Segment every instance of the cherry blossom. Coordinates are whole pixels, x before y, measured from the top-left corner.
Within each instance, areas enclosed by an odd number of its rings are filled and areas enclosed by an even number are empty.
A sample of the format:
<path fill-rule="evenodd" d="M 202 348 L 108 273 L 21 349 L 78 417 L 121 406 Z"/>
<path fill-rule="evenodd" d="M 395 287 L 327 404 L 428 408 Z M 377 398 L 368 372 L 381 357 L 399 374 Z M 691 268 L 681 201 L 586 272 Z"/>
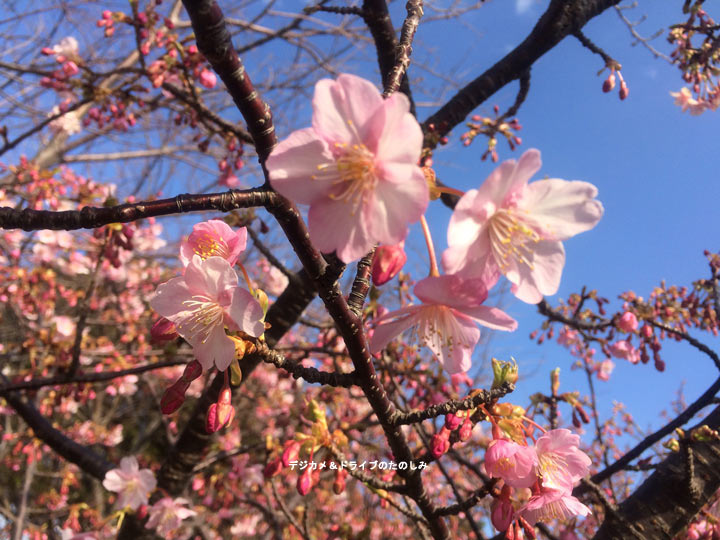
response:
<path fill-rule="evenodd" d="M 617 321 L 617 328 L 624 332 L 629 333 L 635 332 L 638 327 L 638 321 L 636 315 L 630 311 L 624 313 Z"/>
<path fill-rule="evenodd" d="M 245 250 L 247 242 L 247 232 L 244 226 L 235 231 L 222 220 L 211 220 L 196 224 L 188 238 L 181 243 L 180 258 L 185 267 L 195 255 L 199 255 L 202 260 L 212 256 L 217 256 L 223 258 L 232 266 L 237 262 L 240 254 Z"/>
<path fill-rule="evenodd" d="M 238 286 L 238 276 L 226 259 L 214 255 L 205 260 L 195 253 L 186 269 L 183 277 L 175 278 L 159 286 L 155 295 L 149 302 L 155 311 L 175 324 L 178 334 L 187 340 L 193 348 L 195 356 L 206 371 L 214 365 L 221 371 L 226 370 L 235 356 L 235 344 L 225 333 L 225 324 L 232 331 L 240 330 L 254 337 L 259 337 L 264 333 L 263 311 L 259 302 L 246 290 Z"/>
<path fill-rule="evenodd" d="M 684 86 L 679 92 L 670 92 L 670 95 L 675 98 L 674 104 L 680 106 L 682 112 L 688 111 L 692 115 L 696 116 L 702 114 L 708 108 L 706 103 L 693 98 L 690 89 Z"/>
<path fill-rule="evenodd" d="M 585 516 L 591 513 L 590 509 L 574 497 L 564 490 L 543 489 L 538 493 L 533 495 L 529 500 L 517 513 L 533 525 L 538 521 L 546 521 L 554 519 L 564 520 L 570 517 L 577 516 Z"/>
<path fill-rule="evenodd" d="M 631 364 L 637 364 L 640 360 L 640 353 L 631 343 L 626 340 L 621 340 L 609 346 L 610 353 L 617 358 L 628 360 Z"/>
<path fill-rule="evenodd" d="M 118 504 L 121 508 L 128 507 L 135 510 L 142 505 L 148 503 L 148 493 L 153 491 L 156 486 L 156 480 L 151 470 L 147 469 L 140 470 L 137 460 L 134 456 L 131 456 L 122 458 L 119 468 L 113 469 L 107 472 L 103 481 L 103 485 L 107 490 L 119 493 Z"/>
<path fill-rule="evenodd" d="M 274 149 L 266 163 L 273 188 L 296 203 L 310 205 L 308 219 L 311 238 L 321 251 L 335 251 L 344 263 L 359 259 L 377 243 L 395 245 L 406 238 L 409 224 L 419 220 L 428 205 L 429 195 L 424 173 L 418 165 L 423 137 L 419 124 L 409 112 L 409 101 L 402 93 L 396 93 L 384 100 L 377 88 L 368 81 L 353 75 L 341 74 L 336 81 L 323 79 L 315 86 L 312 127 L 296 131 Z"/>
<path fill-rule="evenodd" d="M 526 446 L 504 439 L 492 440 L 485 454 L 485 469 L 490 477 L 501 478 L 509 485 L 516 488 L 527 488 L 533 485 L 537 479 L 536 466 L 538 458 L 534 448 Z"/>
<path fill-rule="evenodd" d="M 166 538 L 170 537 L 170 533 L 179 527 L 184 519 L 196 515 L 195 511 L 184 507 L 190 502 L 186 499 L 181 497 L 173 499 L 169 497 L 164 497 L 151 506 L 148 512 L 149 518 L 145 526 L 148 529 L 155 529 L 158 534 Z"/>
<path fill-rule="evenodd" d="M 587 475 L 592 461 L 584 452 L 579 449 L 579 436 L 566 429 L 555 429 L 545 433 L 536 441 L 535 448 L 537 456 L 537 469 L 542 478 L 543 489 L 565 490 L 569 495 L 575 482 Z"/>
<path fill-rule="evenodd" d="M 370 341 L 370 349 L 372 353 L 380 351 L 395 337 L 411 327 L 416 327 L 417 336 L 435 355 L 450 374 L 465 372 L 470 368 L 472 352 L 480 337 L 480 331 L 475 324 L 479 324 L 494 329 L 510 331 L 517 329 L 517 322 L 500 309 L 481 305 L 487 297 L 487 289 L 481 279 L 464 279 L 454 274 L 436 277 L 429 277 L 418 282 L 414 289 L 414 293 L 423 303 L 419 305 L 412 305 L 384 315 L 377 320 L 373 335 Z"/>
<path fill-rule="evenodd" d="M 460 274 L 465 277 L 482 277 L 491 288 L 503 273 L 512 283 L 512 293 L 526 303 L 539 303 L 544 295 L 557 293 L 565 260 L 564 248 L 561 241 L 594 227 L 603 214 L 602 204 L 594 199 L 598 190 L 587 182 L 556 179 L 539 180 L 528 185 L 528 180 L 541 168 L 540 151 L 532 149 L 524 153 L 518 162 L 509 159 L 495 169 L 479 188 L 470 190 L 462 197 L 456 206 L 448 228 L 448 248 L 443 255 L 443 263 L 447 272 Z"/>

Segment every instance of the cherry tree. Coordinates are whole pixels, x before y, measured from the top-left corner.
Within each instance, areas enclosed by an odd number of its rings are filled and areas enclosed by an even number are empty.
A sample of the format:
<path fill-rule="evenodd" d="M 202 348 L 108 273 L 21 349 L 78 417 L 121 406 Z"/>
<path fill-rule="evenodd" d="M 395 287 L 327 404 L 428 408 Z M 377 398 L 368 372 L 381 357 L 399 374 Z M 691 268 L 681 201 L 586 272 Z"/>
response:
<path fill-rule="evenodd" d="M 681 72 L 672 98 L 683 113 L 712 115 L 720 104 L 720 29 L 702 0 L 678 2 L 675 24 L 665 30 L 668 54 L 631 19 L 637 8 L 612 0 L 550 0 L 526 39 L 479 74 L 439 73 L 417 32 L 434 21 L 451 28 L 486 3 L 408 0 L 403 7 L 381 0 L 306 3 L 133 0 L 101 6 L 83 2 L 11 6 L 0 26 L 2 38 L 0 225 L 0 435 L 0 526 L 7 537 L 20 538 L 508 538 L 715 538 L 720 536 L 720 411 L 717 407 L 718 378 L 689 406 L 680 399 L 657 431 L 642 430 L 620 403 L 604 415 L 595 383 L 612 379 L 613 359 L 662 372 L 675 358 L 662 347 L 672 341 L 707 357 L 720 370 L 720 356 L 709 344 L 717 336 L 720 307 L 720 254 L 705 252 L 709 269 L 690 284 L 661 285 L 643 293 L 584 289 L 563 299 L 547 299 L 559 291 L 568 252 L 562 242 L 596 228 L 606 211 L 596 185 L 544 168 L 540 149 L 523 148 L 520 119 L 537 61 L 565 40 L 574 40 L 603 65 L 597 92 L 616 92 L 624 108 L 631 89 L 619 62 L 583 30 L 587 24 L 614 11 L 634 41 Z M 565 363 L 585 374 L 587 385 L 572 389 L 554 368 L 548 385 L 523 377 L 528 365 L 495 352 L 485 337 L 496 331 L 565 348 Z M 475 187 L 462 192 L 436 164 L 453 141 L 489 166 Z M 508 296 L 542 316 L 541 328 L 523 328 L 498 302 Z M 509 84 L 518 88 L 505 110 L 486 116 L 482 106 Z M 423 254 L 408 258 L 410 230 L 422 231 Z M 471 378 L 481 347 L 491 357 L 487 372 Z M 443 204 L 453 213 L 445 223 L 429 218 L 429 209 Z M 512 394 L 523 385 L 534 385 L 529 403 Z M 412 72 L 416 65 L 436 77 L 431 82 Z M 434 248 L 446 236 L 447 249 Z"/>

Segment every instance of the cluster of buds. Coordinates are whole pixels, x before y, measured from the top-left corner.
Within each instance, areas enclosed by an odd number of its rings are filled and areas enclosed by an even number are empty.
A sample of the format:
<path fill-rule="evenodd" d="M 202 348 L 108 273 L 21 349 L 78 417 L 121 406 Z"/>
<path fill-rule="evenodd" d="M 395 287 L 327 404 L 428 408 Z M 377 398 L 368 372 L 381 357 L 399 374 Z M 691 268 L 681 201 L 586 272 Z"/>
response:
<path fill-rule="evenodd" d="M 681 107 L 683 111 L 689 110 L 691 114 L 700 114 L 706 110 L 716 110 L 720 105 L 720 28 L 702 7 L 703 0 L 696 0 L 691 4 L 688 0 L 682 11 L 688 15 L 687 22 L 671 26 L 668 41 L 676 46 L 670 56 L 681 71 L 683 80 L 691 86 L 671 95 L 676 98 L 675 103 Z"/>
<path fill-rule="evenodd" d="M 201 365 L 196 359 L 187 364 L 181 377 L 166 390 L 161 399 L 161 410 L 163 414 L 171 414 L 179 409 L 184 402 L 186 393 L 191 383 L 201 375 L 203 370 Z"/>
<path fill-rule="evenodd" d="M 610 73 L 607 78 L 603 81 L 602 90 L 605 94 L 610 92 L 616 87 L 616 75 L 620 82 L 618 95 L 619 95 L 620 100 L 625 100 L 629 94 L 628 86 L 623 78 L 620 70 L 621 66 L 615 62 L 614 62 L 607 66 L 610 70 Z"/>
<path fill-rule="evenodd" d="M 118 12 L 114 13 L 109 10 L 104 10 L 102 14 L 100 19 L 96 21 L 96 25 L 101 28 L 105 28 L 104 33 L 105 37 L 110 37 L 114 34 L 115 30 L 114 23 L 124 20 L 127 17 L 122 12 Z"/>
<path fill-rule="evenodd" d="M 474 425 L 471 417 L 475 409 L 445 414 L 445 422 L 443 428 L 432 437 L 431 444 L 431 453 L 435 459 L 437 459 L 448 452 L 454 442 L 465 442 L 470 439 Z"/>
<path fill-rule="evenodd" d="M 68 80 L 79 73 L 79 64 L 82 65 L 82 61 L 78 53 L 78 41 L 73 37 L 69 36 L 64 38 L 57 44 L 52 47 L 45 47 L 41 49 L 41 53 L 46 56 L 54 56 L 56 62 L 60 64 L 60 68 L 53 71 L 50 76 L 42 77 L 39 82 L 40 86 L 53 89 L 59 92 L 68 92 L 70 88 Z"/>
<path fill-rule="evenodd" d="M 243 159 L 244 149 L 243 145 L 238 143 L 233 137 L 227 143 L 226 147 L 228 152 L 226 156 L 218 162 L 218 168 L 221 174 L 217 183 L 230 189 L 236 188 L 240 185 L 240 181 L 234 173 L 244 167 L 244 161 Z M 208 148 L 205 147 L 204 151 Z M 205 142 L 210 142 L 206 140 Z"/>
<path fill-rule="evenodd" d="M 100 129 L 111 123 L 115 130 L 122 132 L 127 132 L 129 128 L 135 126 L 137 120 L 134 113 L 128 110 L 128 105 L 122 101 L 118 100 L 114 103 L 108 101 L 99 107 L 93 107 L 88 110 L 88 114 L 83 120 L 83 125 L 87 127 L 90 123 L 95 123 L 99 129 Z M 139 106 L 145 105 L 138 102 Z"/>
<path fill-rule="evenodd" d="M 133 246 L 132 239 L 134 235 L 134 229 L 128 224 L 111 224 L 106 227 L 94 229 L 93 234 L 94 238 L 99 239 L 107 237 L 103 253 L 103 256 L 116 268 L 120 268 L 122 264 L 120 257 L 120 250 L 133 251 Z"/>
<path fill-rule="evenodd" d="M 523 128 L 516 117 L 510 121 L 506 121 L 506 115 L 498 116 L 499 112 L 499 106 L 494 105 L 495 118 L 485 117 L 479 115 L 475 115 L 471 117 L 472 122 L 467 123 L 469 131 L 461 135 L 464 146 L 469 146 L 478 135 L 482 134 L 488 137 L 487 149 L 480 158 L 485 161 L 489 155 L 494 163 L 499 160 L 496 148 L 497 144 L 497 134 L 501 135 L 505 137 L 511 150 L 513 150 L 522 143 L 522 139 L 514 133 Z"/>

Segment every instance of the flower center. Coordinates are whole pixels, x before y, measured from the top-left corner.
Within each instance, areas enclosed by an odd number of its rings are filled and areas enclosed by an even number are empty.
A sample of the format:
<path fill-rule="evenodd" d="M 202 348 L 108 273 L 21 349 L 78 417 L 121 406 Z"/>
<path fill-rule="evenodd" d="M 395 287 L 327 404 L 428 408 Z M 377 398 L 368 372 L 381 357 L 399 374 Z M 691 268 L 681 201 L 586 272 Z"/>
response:
<path fill-rule="evenodd" d="M 531 270 L 533 269 L 532 258 L 533 250 L 532 245 L 542 240 L 540 234 L 517 217 L 512 209 L 500 209 L 492 216 L 489 222 L 489 234 L 492 252 L 498 264 L 503 271 L 507 269 L 513 260 L 519 264 L 528 266 Z"/>
<path fill-rule="evenodd" d="M 465 348 L 471 347 L 472 344 L 466 342 L 462 339 L 462 333 L 458 331 L 458 324 L 449 307 L 442 305 L 429 305 L 424 307 L 421 313 L 417 327 L 413 330 L 414 338 L 428 346 L 432 343 L 439 347 L 446 347 L 451 353 L 455 345 Z"/>
<path fill-rule="evenodd" d="M 222 307 L 215 301 L 201 295 L 197 295 L 188 300 L 184 301 L 183 303 L 191 313 L 179 325 L 182 332 L 187 334 L 188 339 L 205 343 L 213 329 L 217 326 L 223 324 L 223 317 L 224 313 Z"/>
<path fill-rule="evenodd" d="M 352 203 L 354 212 L 359 204 L 363 201 L 368 192 L 374 188 L 377 182 L 374 163 L 374 156 L 364 144 L 355 144 L 351 145 L 339 145 L 341 153 L 336 162 L 338 177 L 333 184 L 338 186 L 338 190 L 329 196 L 333 199 Z"/>
<path fill-rule="evenodd" d="M 193 248 L 193 252 L 198 255 L 204 260 L 212 256 L 217 256 L 228 259 L 230 252 L 228 244 L 224 239 L 216 237 L 206 232 L 201 232 L 197 233 L 193 232 L 188 239 Z"/>

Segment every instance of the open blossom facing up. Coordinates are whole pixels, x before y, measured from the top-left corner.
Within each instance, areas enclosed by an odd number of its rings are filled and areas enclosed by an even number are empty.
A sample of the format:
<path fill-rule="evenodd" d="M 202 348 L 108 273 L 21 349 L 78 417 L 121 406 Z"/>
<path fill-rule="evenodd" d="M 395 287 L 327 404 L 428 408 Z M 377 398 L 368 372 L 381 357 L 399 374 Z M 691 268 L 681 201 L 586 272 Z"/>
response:
<path fill-rule="evenodd" d="M 508 160 L 495 169 L 481 186 L 465 193 L 456 206 L 448 228 L 448 248 L 443 255 L 443 263 L 448 273 L 458 273 L 465 277 L 482 277 L 490 288 L 503 273 L 513 285 L 512 292 L 520 299 L 529 303 L 539 303 L 544 295 L 554 294 L 558 289 L 565 257 L 562 241 L 594 227 L 603 214 L 602 204 L 595 199 L 597 189 L 587 182 L 556 179 L 541 180 L 528 184 L 529 179 L 541 168 L 540 151 L 532 149 L 524 153 L 518 161 Z"/>
<path fill-rule="evenodd" d="M 370 349 L 372 353 L 380 351 L 394 338 L 411 327 L 416 327 L 416 335 L 438 358 L 448 373 L 453 374 L 467 371 L 471 366 L 471 358 L 472 352 L 480 337 L 480 331 L 476 325 L 480 324 L 489 328 L 510 331 L 515 330 L 517 325 L 516 321 L 499 309 L 481 305 L 487 297 L 487 289 L 480 279 L 464 279 L 454 274 L 436 277 L 429 277 L 422 280 L 415 286 L 414 293 L 423 303 L 419 305 L 408 306 L 387 314 L 378 319 L 370 343 Z"/>
<path fill-rule="evenodd" d="M 485 455 L 485 469 L 490 477 L 501 478 L 509 485 L 516 488 L 527 488 L 533 485 L 537 479 L 536 469 L 537 461 L 537 455 L 532 447 L 524 446 L 509 440 L 498 439 L 491 441 Z"/>
<path fill-rule="evenodd" d="M 148 503 L 148 493 L 153 491 L 156 486 L 156 480 L 151 470 L 147 469 L 140 470 L 137 460 L 134 456 L 130 456 L 122 458 L 120 467 L 107 472 L 103 481 L 103 485 L 107 490 L 115 492 L 119 494 L 117 503 L 120 508 L 129 507 L 134 511 L 142 505 Z"/>
<path fill-rule="evenodd" d="M 312 127 L 296 131 L 274 149 L 267 161 L 270 181 L 274 189 L 294 202 L 310 205 L 308 223 L 312 241 L 324 252 L 336 250 L 339 258 L 345 262 L 359 259 L 378 243 L 394 245 L 405 239 L 410 223 L 418 221 L 426 209 L 429 198 L 427 183 L 418 162 L 420 157 L 423 137 L 418 123 L 409 112 L 409 101 L 402 93 L 396 93 L 384 100 L 376 87 L 367 80 L 348 74 L 341 74 L 336 81 L 324 79 L 317 83 L 314 94 Z"/>
<path fill-rule="evenodd" d="M 222 220 L 211 220 L 196 224 L 188 238 L 181 243 L 180 258 L 185 267 L 196 254 L 203 260 L 213 256 L 217 256 L 227 260 L 232 267 L 237 261 L 240 254 L 245 250 L 247 242 L 247 231 L 244 226 L 235 231 Z"/>
<path fill-rule="evenodd" d="M 680 106 L 682 112 L 688 111 L 692 115 L 699 115 L 709 108 L 707 104 L 692 97 L 690 89 L 684 86 L 679 92 L 670 92 L 670 95 L 675 98 L 674 104 Z"/>
<path fill-rule="evenodd" d="M 182 521 L 187 518 L 196 515 L 196 511 L 185 508 L 189 501 L 183 498 L 176 498 L 164 497 L 155 503 L 149 510 L 149 518 L 145 527 L 148 529 L 155 529 L 158 534 L 164 537 L 168 538 L 172 532 L 180 526 Z"/>
<path fill-rule="evenodd" d="M 555 429 L 545 433 L 536 441 L 535 448 L 537 459 L 538 472 L 542 479 L 543 488 L 559 490 L 564 490 L 570 493 L 574 484 L 588 474 L 591 461 L 587 455 L 579 449 L 579 436 L 566 429 Z"/>
<path fill-rule="evenodd" d="M 227 369 L 235 356 L 235 344 L 225 333 L 225 325 L 232 331 L 240 330 L 254 337 L 259 337 L 264 333 L 263 311 L 259 302 L 246 290 L 238 286 L 238 276 L 226 259 L 216 256 L 212 256 L 204 260 L 196 253 L 186 268 L 184 277 L 175 278 L 159 286 L 155 295 L 149 302 L 155 311 L 175 324 L 178 334 L 188 341 L 193 348 L 194 354 L 205 370 L 209 369 L 214 365 L 221 371 Z"/>

